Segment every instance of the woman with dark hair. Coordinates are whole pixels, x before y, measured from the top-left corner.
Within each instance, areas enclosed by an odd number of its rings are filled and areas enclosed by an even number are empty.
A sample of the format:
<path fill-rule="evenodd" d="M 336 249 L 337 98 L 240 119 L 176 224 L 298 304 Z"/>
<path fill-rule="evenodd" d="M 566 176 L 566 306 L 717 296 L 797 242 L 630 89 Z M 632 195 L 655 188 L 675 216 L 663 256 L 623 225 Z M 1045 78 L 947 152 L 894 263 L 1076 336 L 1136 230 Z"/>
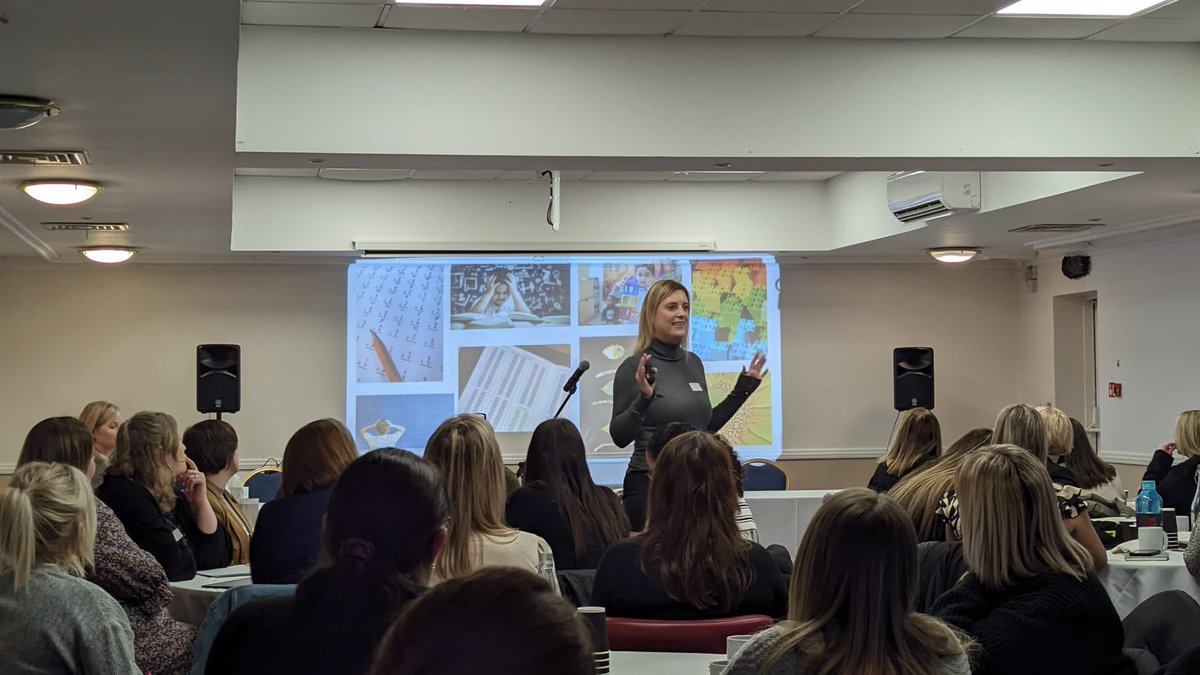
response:
<path fill-rule="evenodd" d="M 689 432 L 669 442 L 655 463 L 646 530 L 632 539 L 614 545 L 606 551 L 598 566 L 592 604 L 606 607 L 609 616 L 663 619 L 697 619 L 756 614 L 778 617 L 786 613 L 787 591 L 777 564 L 763 547 L 742 537 L 736 525 L 737 497 L 727 445 L 708 432 Z"/>
<path fill-rule="evenodd" d="M 935 415 L 927 408 L 913 408 L 906 413 L 894 440 L 887 454 L 879 463 L 868 484 L 869 488 L 877 492 L 886 493 L 908 474 L 937 459 L 942 450 L 942 442 L 940 425 Z"/>
<path fill-rule="evenodd" d="M 163 567 L 148 553 L 131 540 L 116 514 L 102 501 L 96 499 L 96 527 L 93 564 L 87 571 L 87 579 L 104 590 L 121 605 L 133 630 L 136 661 L 142 671 L 167 675 L 186 672 L 190 664 L 190 650 L 196 631 L 195 627 L 172 619 L 168 611 L 173 595 Z M 33 462 L 51 462 L 67 464 L 90 476 L 96 467 L 93 455 L 94 437 L 80 421 L 71 417 L 57 417 L 41 421 L 30 430 L 21 449 L 18 466 Z"/>
<path fill-rule="evenodd" d="M 1076 478 L 1087 502 L 1089 512 L 1097 517 L 1126 515 L 1132 513 L 1125 501 L 1125 491 L 1115 467 L 1101 460 L 1091 443 L 1084 427 L 1080 421 L 1071 417 L 1070 422 L 1072 430 L 1072 450 L 1065 458 L 1065 466 Z"/>
<path fill-rule="evenodd" d="M 793 675 L 797 673 L 853 673 L 859 675 L 967 675 L 970 670 L 965 648 L 954 631 L 937 619 L 914 612 L 917 587 L 917 544 L 914 530 L 905 512 L 893 500 L 864 488 L 853 488 L 834 495 L 818 511 L 799 546 L 787 621 L 756 635 L 737 655 L 725 672 L 729 675 Z"/>
<path fill-rule="evenodd" d="M 721 403 L 714 407 L 709 397 L 703 361 L 686 348 L 690 325 L 690 296 L 685 286 L 671 279 L 664 279 L 649 287 L 639 315 L 638 336 L 633 354 L 621 363 L 613 379 L 613 406 L 610 433 L 617 447 L 635 446 L 625 476 L 622 499 L 633 530 L 642 531 L 646 514 L 646 500 L 649 489 L 649 471 L 645 455 L 647 443 L 658 428 L 672 422 L 684 422 L 711 432 L 718 432 L 757 389 L 766 373 L 766 356 L 757 351 L 748 366 L 743 368 L 733 388 Z"/>
<path fill-rule="evenodd" d="M 221 420 L 204 420 L 188 428 L 182 436 L 187 455 L 205 476 L 207 499 L 216 516 L 222 536 L 226 539 L 230 557 L 221 567 L 249 563 L 249 546 L 251 527 L 240 506 L 226 488 L 231 477 L 237 472 L 239 463 L 237 434 L 231 425 Z"/>
<path fill-rule="evenodd" d="M 544 580 L 515 568 L 488 568 L 439 584 L 411 605 L 384 638 L 369 674 L 374 675 L 459 675 L 481 673 L 492 675 L 595 675 L 596 668 L 590 639 L 574 608 L 557 596 Z"/>
<path fill-rule="evenodd" d="M 323 540 L 324 551 L 332 563 L 313 572 L 299 584 L 294 596 L 259 598 L 238 608 L 219 631 L 204 672 L 222 675 L 242 671 L 251 663 L 256 674 L 282 674 L 359 675 L 367 670 L 376 647 L 397 616 L 428 584 L 433 562 L 446 538 L 447 500 L 437 468 L 407 451 L 387 448 L 371 451 L 349 465 L 338 480 L 329 501 Z M 264 659 L 264 646 L 271 654 Z"/>
<path fill-rule="evenodd" d="M 278 497 L 264 505 L 257 519 L 250 545 L 251 574 L 254 583 L 284 584 L 298 582 L 316 565 L 322 524 L 335 483 L 343 470 L 358 458 L 358 450 L 347 428 L 335 419 L 322 419 L 308 423 L 295 432 L 286 445 L 283 458 L 281 486 Z"/>
<path fill-rule="evenodd" d="M 586 462 L 583 440 L 576 426 L 569 420 L 557 418 L 544 421 L 534 430 L 527 453 L 523 487 L 508 497 L 505 518 L 510 526 L 543 537 L 554 551 L 556 569 L 594 569 L 607 546 L 629 536 L 629 522 L 619 500 L 612 490 L 595 485 Z"/>
<path fill-rule="evenodd" d="M 108 477 L 97 490 L 97 494 L 119 517 L 131 539 L 156 558 L 172 581 L 186 580 L 194 577 L 196 570 L 220 567 L 229 559 L 228 543 L 219 531 L 217 521 L 205 493 L 204 477 L 186 456 L 174 417 L 160 412 L 139 412 L 120 427 Z"/>

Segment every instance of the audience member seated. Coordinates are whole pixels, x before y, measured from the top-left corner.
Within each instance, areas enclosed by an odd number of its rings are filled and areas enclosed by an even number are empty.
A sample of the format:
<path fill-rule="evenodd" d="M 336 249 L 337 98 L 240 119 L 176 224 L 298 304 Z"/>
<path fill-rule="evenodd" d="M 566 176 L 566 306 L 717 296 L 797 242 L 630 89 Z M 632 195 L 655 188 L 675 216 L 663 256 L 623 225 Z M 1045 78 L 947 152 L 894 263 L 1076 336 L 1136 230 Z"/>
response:
<path fill-rule="evenodd" d="M 972 672 L 978 675 L 1027 675 L 1031 673 L 1087 673 L 1091 675 L 1132 675 L 1134 663 L 1122 653 L 1124 635 L 1120 620 L 1105 589 L 1095 577 L 1090 553 L 1066 533 L 1044 459 L 1015 445 L 993 445 L 967 455 L 956 478 L 963 551 L 969 573 L 933 605 L 932 613 L 971 635 L 980 648 L 973 654 Z"/>
<path fill-rule="evenodd" d="M 95 585 L 80 578 L 91 564 L 96 525 L 96 506 L 90 479 L 80 470 L 62 463 L 31 462 L 18 467 L 0 498 L 0 614 L 0 672 L 55 675 L 81 673 L 139 675 L 142 671 L 135 662 L 133 633 L 123 610 L 114 599 Z"/>
<path fill-rule="evenodd" d="M 173 620 L 168 613 L 172 592 L 162 566 L 150 555 L 131 540 L 114 512 L 101 501 L 96 500 L 96 528 L 93 565 L 88 569 L 87 579 L 108 592 L 123 608 L 133 631 L 135 657 L 140 670 L 163 675 L 186 672 L 189 666 L 190 649 L 195 633 L 194 626 Z M 89 476 L 96 470 L 92 437 L 82 423 L 72 416 L 45 419 L 33 427 L 27 435 L 18 460 L 18 467 L 31 462 L 57 462 L 77 468 Z"/>
<path fill-rule="evenodd" d="M 1164 508 L 1174 508 L 1178 514 L 1189 514 L 1197 486 L 1196 474 L 1200 464 L 1200 410 L 1187 410 L 1178 416 L 1174 432 L 1174 440 L 1159 447 L 1146 469 L 1142 480 L 1156 480 L 1156 491 L 1161 495 Z M 1173 466 L 1175 452 L 1187 459 Z"/>
<path fill-rule="evenodd" d="M 1047 467 L 1048 475 L 1052 470 L 1048 462 L 1048 438 L 1043 418 L 1035 408 L 1023 404 L 1013 404 L 1002 409 L 997 418 L 992 437 L 992 444 L 1011 444 L 1026 450 Z M 1053 481 L 1053 485 L 1062 518 L 1070 536 L 1087 549 L 1092 558 L 1093 568 L 1098 571 L 1107 567 L 1107 553 L 1091 521 L 1086 505 L 1077 487 Z M 958 527 L 958 512 L 957 499 L 952 490 L 943 500 L 939 512 L 946 520 L 953 538 L 962 538 Z M 1074 482 L 1072 477 L 1060 473 L 1060 478 Z"/>
<path fill-rule="evenodd" d="M 508 525 L 544 538 L 554 550 L 556 570 L 595 569 L 604 550 L 614 542 L 629 537 L 629 521 L 620 500 L 610 488 L 595 486 L 588 466 L 582 437 L 573 422 L 562 418 L 545 420 L 534 430 L 527 452 L 523 487 L 508 498 L 505 514 Z"/>
<path fill-rule="evenodd" d="M 85 426 L 92 438 L 92 448 L 96 458 L 96 471 L 92 479 L 95 486 L 99 485 L 103 480 L 111 461 L 111 457 L 116 447 L 117 432 L 124 421 L 118 406 L 106 401 L 92 401 L 85 406 L 79 417 L 79 421 Z"/>
<path fill-rule="evenodd" d="M 229 480 L 238 470 L 239 460 L 237 435 L 232 426 L 222 420 L 204 420 L 188 428 L 182 436 L 187 455 L 206 478 L 206 497 L 217 519 L 220 531 L 228 543 L 230 557 L 222 566 L 249 563 L 250 525 L 236 499 L 226 490 Z"/>
<path fill-rule="evenodd" d="M 1073 448 L 1074 439 L 1069 417 L 1059 409 L 1046 405 L 1036 407 L 1037 412 L 1042 418 L 1046 433 L 1047 467 L 1053 483 L 1064 486 L 1079 487 L 1078 479 L 1070 469 L 1065 466 L 1066 460 Z"/>
<path fill-rule="evenodd" d="M 744 539 L 755 542 L 759 542 L 757 525 L 749 505 L 744 496 L 743 486 L 745 475 L 739 456 L 732 447 L 726 444 L 729 448 L 735 483 L 737 490 L 737 509 L 735 520 L 739 531 Z M 673 439 L 685 433 L 700 430 L 688 423 L 674 422 L 661 427 L 655 431 L 647 443 L 646 458 L 649 472 L 652 476 L 654 466 L 663 448 Z M 790 572 L 791 562 L 790 553 L 780 545 L 781 561 L 787 561 L 782 567 Z"/>
<path fill-rule="evenodd" d="M 906 475 L 928 463 L 936 460 L 942 451 L 942 442 L 940 425 L 935 415 L 926 408 L 914 408 L 904 413 L 904 418 L 887 454 L 879 463 L 868 484 L 869 488 L 877 492 L 886 493 Z"/>
<path fill-rule="evenodd" d="M 356 675 L 364 673 L 380 640 L 399 612 L 423 591 L 429 580 L 432 564 L 446 537 L 447 501 L 436 467 L 408 452 L 385 447 L 368 453 L 350 464 L 338 480 L 329 501 L 324 541 L 325 553 L 332 562 L 309 575 L 299 585 L 294 596 L 259 598 L 239 607 L 223 625 L 210 652 L 205 672 L 222 675 L 239 672 L 251 664 L 256 675 L 283 674 Z"/>
<path fill-rule="evenodd" d="M 350 432 L 336 419 L 323 419 L 306 424 L 294 433 L 285 447 L 279 496 L 264 505 L 258 516 L 250 544 L 250 560 L 253 583 L 285 584 L 296 583 L 316 566 L 320 542 L 322 524 L 335 483 L 346 467 L 359 456 Z"/>
<path fill-rule="evenodd" d="M 967 432 L 944 451 L 938 459 L 910 473 L 898 482 L 888 493 L 908 513 L 914 524 L 919 542 L 947 541 L 947 523 L 938 510 L 944 496 L 951 490 L 957 469 L 967 454 L 990 443 L 992 430 L 988 428 L 978 428 Z"/>
<path fill-rule="evenodd" d="M 504 522 L 504 468 L 500 448 L 492 429 L 484 418 L 470 414 L 462 414 L 444 421 L 429 439 L 423 456 L 440 470 L 447 492 L 451 514 L 447 540 L 438 557 L 433 574 L 434 583 L 467 574 L 483 566 L 511 566 L 534 572 L 538 570 L 539 554 L 554 552 L 542 537 L 508 527 Z"/>
<path fill-rule="evenodd" d="M 370 671 L 371 675 L 461 675 L 477 673 L 491 675 L 593 675 L 597 672 L 590 639 L 574 608 L 555 595 L 545 581 L 519 569 L 489 568 L 438 585 L 409 606 L 385 637 Z"/>
<path fill-rule="evenodd" d="M 790 595 L 787 621 L 756 635 L 738 653 L 724 673 L 728 675 L 793 675 L 799 673 L 890 673 L 896 675 L 968 675 L 970 670 L 965 648 L 954 631 L 939 620 L 913 612 L 917 585 L 917 543 L 913 525 L 904 510 L 887 497 L 864 488 L 853 488 L 837 494 L 819 509 L 800 543 Z"/>
<path fill-rule="evenodd" d="M 1066 456 L 1065 465 L 1073 474 L 1083 490 L 1089 513 L 1094 517 L 1133 516 L 1133 510 L 1126 504 L 1126 493 L 1115 467 L 1101 460 L 1091 443 L 1083 426 L 1078 420 L 1071 418 L 1070 422 L 1072 427 L 1072 451 Z"/>
<path fill-rule="evenodd" d="M 736 494 L 728 444 L 708 432 L 692 431 L 673 439 L 662 451 L 654 465 L 646 530 L 632 539 L 615 544 L 601 557 L 591 603 L 606 607 L 609 616 L 674 620 L 703 619 L 753 614 L 781 617 L 786 613 L 787 592 L 778 567 L 766 549 L 741 537 L 735 524 Z"/>
<path fill-rule="evenodd" d="M 162 565 L 169 579 L 175 581 L 193 578 L 197 569 L 221 568 L 228 559 L 228 543 L 218 530 L 217 520 L 207 500 L 204 477 L 186 456 L 174 418 L 161 412 L 139 412 L 119 429 L 117 446 L 108 476 L 96 492 L 117 515 L 131 539 L 148 552 Z"/>

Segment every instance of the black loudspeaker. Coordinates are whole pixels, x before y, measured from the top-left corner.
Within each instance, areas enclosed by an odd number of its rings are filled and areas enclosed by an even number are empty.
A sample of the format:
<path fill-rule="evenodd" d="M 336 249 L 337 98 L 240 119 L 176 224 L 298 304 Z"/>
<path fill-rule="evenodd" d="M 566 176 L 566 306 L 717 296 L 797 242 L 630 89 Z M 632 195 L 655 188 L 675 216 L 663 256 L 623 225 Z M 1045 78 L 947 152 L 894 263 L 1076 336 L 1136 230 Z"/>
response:
<path fill-rule="evenodd" d="M 1083 255 L 1063 256 L 1061 266 L 1062 272 L 1067 279 L 1077 279 L 1088 276 L 1091 270 L 1091 265 L 1090 256 Z"/>
<path fill-rule="evenodd" d="M 934 409 L 934 352 L 932 348 L 924 347 L 905 347 L 893 349 L 894 403 L 895 410 L 901 411 L 919 407 Z"/>
<path fill-rule="evenodd" d="M 197 345 L 197 411 L 203 413 L 237 413 L 240 409 L 240 346 L 228 344 Z"/>

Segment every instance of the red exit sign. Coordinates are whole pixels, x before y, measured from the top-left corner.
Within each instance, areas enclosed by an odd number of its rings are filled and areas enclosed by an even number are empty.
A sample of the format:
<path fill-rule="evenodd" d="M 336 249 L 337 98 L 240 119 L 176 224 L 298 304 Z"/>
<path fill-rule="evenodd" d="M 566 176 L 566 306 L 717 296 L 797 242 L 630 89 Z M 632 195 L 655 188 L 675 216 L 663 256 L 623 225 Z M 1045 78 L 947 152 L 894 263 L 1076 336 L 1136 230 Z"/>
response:
<path fill-rule="evenodd" d="M 1122 384 L 1115 382 L 1108 382 L 1108 394 L 1109 398 L 1122 398 Z"/>

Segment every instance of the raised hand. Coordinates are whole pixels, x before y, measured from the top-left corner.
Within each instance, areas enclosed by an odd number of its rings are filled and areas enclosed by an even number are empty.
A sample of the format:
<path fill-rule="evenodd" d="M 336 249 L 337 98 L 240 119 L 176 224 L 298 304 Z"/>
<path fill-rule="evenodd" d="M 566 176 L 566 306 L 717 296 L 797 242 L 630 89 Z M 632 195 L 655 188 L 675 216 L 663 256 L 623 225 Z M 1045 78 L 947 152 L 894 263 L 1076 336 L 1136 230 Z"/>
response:
<path fill-rule="evenodd" d="M 758 380 L 762 380 L 769 370 L 765 368 L 766 364 L 766 358 L 762 351 L 756 351 L 749 364 L 749 368 L 743 367 L 741 373 Z"/>
<path fill-rule="evenodd" d="M 179 476 L 178 481 L 179 486 L 189 501 L 194 503 L 200 500 L 207 500 L 206 493 L 206 480 L 204 474 L 198 470 L 196 465 L 189 457 L 186 461 L 187 469 Z"/>

